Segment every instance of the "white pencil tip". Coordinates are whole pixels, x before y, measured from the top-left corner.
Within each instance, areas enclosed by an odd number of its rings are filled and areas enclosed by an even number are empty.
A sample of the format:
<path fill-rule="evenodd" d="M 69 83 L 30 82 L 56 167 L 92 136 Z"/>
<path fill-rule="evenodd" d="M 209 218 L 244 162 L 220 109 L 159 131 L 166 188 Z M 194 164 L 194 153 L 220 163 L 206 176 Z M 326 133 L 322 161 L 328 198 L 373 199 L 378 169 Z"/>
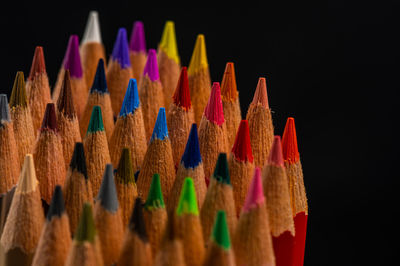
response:
<path fill-rule="evenodd" d="M 91 11 L 89 14 L 88 20 L 82 40 L 82 44 L 90 42 L 95 42 L 102 43 L 101 35 L 100 30 L 100 25 L 97 11 Z"/>

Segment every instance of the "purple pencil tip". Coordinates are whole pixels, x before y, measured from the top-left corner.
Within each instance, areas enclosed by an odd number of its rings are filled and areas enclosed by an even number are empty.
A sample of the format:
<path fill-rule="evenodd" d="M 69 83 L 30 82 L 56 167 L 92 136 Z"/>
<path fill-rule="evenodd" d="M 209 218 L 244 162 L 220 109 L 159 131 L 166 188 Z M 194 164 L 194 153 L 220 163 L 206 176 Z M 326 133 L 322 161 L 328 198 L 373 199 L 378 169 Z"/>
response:
<path fill-rule="evenodd" d="M 148 75 L 151 81 L 155 81 L 159 80 L 159 72 L 158 67 L 156 50 L 154 49 L 149 49 L 148 53 L 148 57 L 143 73 L 144 77 L 146 75 Z"/>
<path fill-rule="evenodd" d="M 146 52 L 146 43 L 144 30 L 144 26 L 143 22 L 139 21 L 135 21 L 137 22 L 134 22 L 129 45 L 129 49 L 132 51 L 137 52 Z"/>
<path fill-rule="evenodd" d="M 124 28 L 120 28 L 118 32 L 117 38 L 114 44 L 114 46 L 111 58 L 116 61 L 120 64 L 121 68 L 126 68 L 131 67 L 129 55 L 128 41 L 126 29 Z"/>
<path fill-rule="evenodd" d="M 63 64 L 65 70 L 69 69 L 70 73 L 71 78 L 82 78 L 83 74 L 80 56 L 79 49 L 79 40 L 77 35 L 71 35 L 69 39 L 69 41 Z"/>

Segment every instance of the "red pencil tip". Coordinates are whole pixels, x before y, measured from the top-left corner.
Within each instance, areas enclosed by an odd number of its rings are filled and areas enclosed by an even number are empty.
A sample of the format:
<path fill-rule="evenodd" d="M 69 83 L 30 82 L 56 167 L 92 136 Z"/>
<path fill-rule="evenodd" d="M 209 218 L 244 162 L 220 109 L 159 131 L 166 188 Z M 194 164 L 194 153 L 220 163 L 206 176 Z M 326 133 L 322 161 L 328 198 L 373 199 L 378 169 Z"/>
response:
<path fill-rule="evenodd" d="M 224 123 L 224 116 L 222 103 L 220 86 L 219 82 L 214 82 L 212 88 L 211 94 L 204 112 L 205 117 L 210 121 L 220 126 Z"/>
<path fill-rule="evenodd" d="M 182 67 L 178 83 L 173 96 L 174 104 L 181 107 L 187 111 L 191 108 L 191 101 L 189 87 L 187 71 L 187 67 Z"/>
<path fill-rule="evenodd" d="M 56 131 L 57 129 L 57 125 L 56 116 L 55 107 L 54 103 L 48 103 L 46 107 L 46 108 L 42 124 L 41 129 L 42 130 L 51 130 Z"/>
<path fill-rule="evenodd" d="M 246 120 L 242 120 L 240 124 L 232 150 L 232 152 L 237 160 L 243 162 L 247 162 L 247 161 L 251 163 L 253 162 L 253 158 L 250 140 L 248 121 Z"/>
<path fill-rule="evenodd" d="M 234 101 L 237 99 L 238 95 L 236 80 L 234 66 L 235 65 L 231 62 L 227 62 L 221 85 L 221 95 L 223 100 L 226 101 Z"/>
<path fill-rule="evenodd" d="M 298 162 L 300 158 L 298 150 L 297 139 L 295 125 L 294 118 L 290 117 L 287 120 L 282 139 L 282 146 L 283 156 L 284 160 L 288 162 L 289 163 L 294 163 Z"/>
<path fill-rule="evenodd" d="M 256 104 L 261 104 L 263 107 L 268 108 L 269 108 L 267 90 L 266 83 L 266 79 L 262 77 L 260 77 L 258 81 L 257 87 L 254 95 L 252 103 L 258 105 Z"/>
<path fill-rule="evenodd" d="M 284 167 L 284 164 L 282 150 L 281 140 L 280 136 L 275 136 L 268 159 L 268 163 L 271 164 L 282 167 Z"/>
<path fill-rule="evenodd" d="M 45 62 L 44 58 L 43 47 L 39 46 L 37 46 L 35 50 L 35 51 L 30 72 L 28 79 L 29 80 L 33 80 L 36 75 L 38 74 L 45 73 L 46 71 Z"/>

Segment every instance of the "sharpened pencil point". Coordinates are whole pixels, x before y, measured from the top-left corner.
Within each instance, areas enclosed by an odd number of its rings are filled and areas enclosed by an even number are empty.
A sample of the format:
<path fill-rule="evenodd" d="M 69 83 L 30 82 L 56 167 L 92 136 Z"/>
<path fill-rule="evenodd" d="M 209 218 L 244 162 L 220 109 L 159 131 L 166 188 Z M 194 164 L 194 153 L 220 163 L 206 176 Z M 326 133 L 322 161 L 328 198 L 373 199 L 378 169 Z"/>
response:
<path fill-rule="evenodd" d="M 246 120 L 242 120 L 240 124 L 232 150 L 232 152 L 237 160 L 243 162 L 253 162 L 253 156 L 251 146 L 250 138 L 248 121 Z"/>
<path fill-rule="evenodd" d="M 296 131 L 294 118 L 290 117 L 287 120 L 282 139 L 282 146 L 283 156 L 284 160 L 289 162 L 290 163 L 295 163 L 299 161 L 300 160 L 300 156 L 298 150 Z"/>
<path fill-rule="evenodd" d="M 139 98 L 138 92 L 137 83 L 136 79 L 130 79 L 129 82 L 122 105 L 119 116 L 125 116 L 129 114 L 133 114 L 137 108 L 138 108 L 140 103 Z"/>
<path fill-rule="evenodd" d="M 118 201 L 116 188 L 114 180 L 114 176 L 113 172 L 114 172 L 112 164 L 106 164 L 106 168 L 105 168 L 102 181 L 98 195 L 97 200 L 100 201 L 101 206 L 108 211 L 114 213 L 118 210 L 119 203 Z"/>
<path fill-rule="evenodd" d="M 112 60 L 117 61 L 123 69 L 126 68 L 131 67 L 128 44 L 127 33 L 125 28 L 120 28 L 118 32 L 117 38 L 114 44 L 114 46 L 113 51 L 111 56 Z"/>
<path fill-rule="evenodd" d="M 83 74 L 83 73 L 80 56 L 79 47 L 79 40 L 77 35 L 71 35 L 69 41 L 66 53 L 64 59 L 63 65 L 65 69 L 69 69 L 71 77 L 76 78 L 82 78 Z"/>
<path fill-rule="evenodd" d="M 11 108 L 20 106 L 23 107 L 27 107 L 28 104 L 26 90 L 25 85 L 24 74 L 22 71 L 18 71 L 15 78 L 10 99 L 9 105 Z"/>
<path fill-rule="evenodd" d="M 39 46 L 38 45 L 35 49 L 34 55 L 31 68 L 30 71 L 30 73 L 28 77 L 28 80 L 33 80 L 37 74 L 46 73 L 45 61 L 44 56 L 43 47 Z"/>
<path fill-rule="evenodd" d="M 99 131 L 103 131 L 105 130 L 104 128 L 102 116 L 101 107 L 96 105 L 95 107 L 94 105 L 92 112 L 88 128 L 87 133 L 94 133 Z"/>
<path fill-rule="evenodd" d="M 199 144 L 197 129 L 197 126 L 194 122 L 191 127 L 191 128 L 186 146 L 181 161 L 184 164 L 185 168 L 194 168 L 198 166 L 202 161 Z"/>
<path fill-rule="evenodd" d="M 238 94 L 236 80 L 234 67 L 234 63 L 230 62 L 227 62 L 221 85 L 221 96 L 224 101 L 230 101 L 230 102 L 234 101 L 238 98 Z"/>
<path fill-rule="evenodd" d="M 18 193 L 26 193 L 30 192 L 35 191 L 38 185 L 38 181 L 36 175 L 34 163 L 32 154 L 27 154 L 25 157 L 24 163 L 22 167 L 21 171 L 16 190 L 15 192 Z"/>
<path fill-rule="evenodd" d="M 106 80 L 104 65 L 104 60 L 100 58 L 97 67 L 96 72 L 92 85 L 90 92 L 91 93 L 97 92 L 98 93 L 109 93 Z"/>
<path fill-rule="evenodd" d="M 188 177 L 186 178 L 185 178 L 181 192 L 179 201 L 178 206 L 176 210 L 177 215 L 180 216 L 184 214 L 191 214 L 197 216 L 199 215 L 199 210 L 198 210 L 196 194 L 194 183 L 192 178 Z"/>
<path fill-rule="evenodd" d="M 140 197 L 136 197 L 135 205 L 130 219 L 129 225 L 129 229 L 133 232 L 134 232 L 139 236 L 142 241 L 147 242 L 148 242 L 148 239 L 144 220 L 143 213 L 143 207 L 142 202 Z"/>
<path fill-rule="evenodd" d="M 264 202 L 265 198 L 263 192 L 263 187 L 261 177 L 261 171 L 259 167 L 255 168 L 254 176 L 253 178 L 246 197 L 243 207 L 242 212 L 247 212 L 256 207 Z"/>
<path fill-rule="evenodd" d="M 218 157 L 213 175 L 213 176 L 218 182 L 223 183 L 229 185 L 231 185 L 229 170 L 228 168 L 227 155 L 226 153 L 220 153 Z"/>
<path fill-rule="evenodd" d="M 208 63 L 206 51 L 205 38 L 203 34 L 199 34 L 197 37 L 195 45 L 188 69 L 188 75 L 192 75 L 205 68 L 208 68 Z"/>
<path fill-rule="evenodd" d="M 148 54 L 147 61 L 143 72 L 143 76 L 148 75 L 148 76 L 152 82 L 159 80 L 159 74 L 157 58 L 156 50 L 154 49 L 149 49 Z"/>
<path fill-rule="evenodd" d="M 100 25 L 97 11 L 90 11 L 88 19 L 84 33 L 82 40 L 82 44 L 83 44 L 91 42 L 102 43 L 100 28 Z"/>
<path fill-rule="evenodd" d="M 226 250 L 229 250 L 231 246 L 229 233 L 225 211 L 221 210 L 219 210 L 216 215 L 216 217 L 214 225 L 212 232 L 211 238 L 215 243 L 221 247 Z"/>
<path fill-rule="evenodd" d="M 71 161 L 70 160 L 70 165 L 69 165 L 71 170 L 75 170 L 79 172 L 84 175 L 85 179 L 88 180 L 88 179 L 85 156 L 83 143 L 81 142 L 76 142 L 75 145 Z"/>
<path fill-rule="evenodd" d="M 220 85 L 218 82 L 214 82 L 212 88 L 211 94 L 206 107 L 204 111 L 204 116 L 211 122 L 216 124 L 220 126 L 224 123 L 224 118 L 223 107 L 221 97 Z"/>
<path fill-rule="evenodd" d="M 151 142 L 155 139 L 164 140 L 164 139 L 169 137 L 168 134 L 168 130 L 167 126 L 165 108 L 163 107 L 162 106 L 159 110 L 159 111 L 155 125 L 153 131 L 150 141 Z"/>
<path fill-rule="evenodd" d="M 52 221 L 51 220 L 54 216 L 61 217 L 65 211 L 64 199 L 63 196 L 62 189 L 60 185 L 56 185 L 52 198 L 50 206 L 46 217 L 48 221 Z"/>
<path fill-rule="evenodd" d="M 187 111 L 191 108 L 191 102 L 189 86 L 187 71 L 187 67 L 182 67 L 180 75 L 177 86 L 174 93 L 173 98 L 174 104 L 181 107 L 182 108 Z"/>
<path fill-rule="evenodd" d="M 84 203 L 82 212 L 80 218 L 76 233 L 75 234 L 75 239 L 76 241 L 81 243 L 85 241 L 89 241 L 89 242 L 93 243 L 95 238 L 96 232 L 92 209 L 91 204 L 87 202 L 85 203 Z"/>
<path fill-rule="evenodd" d="M 133 25 L 133 27 L 129 44 L 129 48 L 131 51 L 138 52 L 146 52 L 146 43 L 144 29 L 144 25 L 142 21 L 135 21 Z"/>
<path fill-rule="evenodd" d="M 134 172 L 131 159 L 131 155 L 129 149 L 127 148 L 123 148 L 122 151 L 118 166 L 117 171 L 115 175 L 117 181 L 124 184 L 135 184 L 135 179 Z"/>
<path fill-rule="evenodd" d="M 266 79 L 262 77 L 260 77 L 258 81 L 258 82 L 254 96 L 252 102 L 253 105 L 261 104 L 263 107 L 268 108 L 269 108 L 268 98 L 267 91 L 266 83 Z"/>
<path fill-rule="evenodd" d="M 174 60 L 177 64 L 180 64 L 180 58 L 178 52 L 176 37 L 175 30 L 175 25 L 173 21 L 167 21 L 164 28 L 162 35 L 161 41 L 159 45 L 160 47 L 163 51 L 169 58 Z"/>
<path fill-rule="evenodd" d="M 11 119 L 8 102 L 7 95 L 5 94 L 0 94 L 0 125 L 3 125 L 4 122 L 10 122 L 11 120 Z"/>
<path fill-rule="evenodd" d="M 76 116 L 76 114 L 73 103 L 72 93 L 71 88 L 70 73 L 68 69 L 65 72 L 63 81 L 61 89 L 58 100 L 57 101 L 57 105 L 58 111 L 62 113 L 67 117 L 71 119 Z"/>
<path fill-rule="evenodd" d="M 284 167 L 284 162 L 283 157 L 281 140 L 280 136 L 274 136 L 274 140 L 271 149 L 268 159 L 268 163 L 271 164 L 281 167 Z"/>
<path fill-rule="evenodd" d="M 41 130 L 50 130 L 57 131 L 57 123 L 56 116 L 55 107 L 54 103 L 48 103 L 46 106 L 46 108 L 43 120 L 41 127 Z"/>
<path fill-rule="evenodd" d="M 149 191 L 147 200 L 146 201 L 144 206 L 146 209 L 151 211 L 155 209 L 161 208 L 165 208 L 161 187 L 160 178 L 159 173 L 158 175 L 157 173 L 153 175 L 152 180 Z"/>

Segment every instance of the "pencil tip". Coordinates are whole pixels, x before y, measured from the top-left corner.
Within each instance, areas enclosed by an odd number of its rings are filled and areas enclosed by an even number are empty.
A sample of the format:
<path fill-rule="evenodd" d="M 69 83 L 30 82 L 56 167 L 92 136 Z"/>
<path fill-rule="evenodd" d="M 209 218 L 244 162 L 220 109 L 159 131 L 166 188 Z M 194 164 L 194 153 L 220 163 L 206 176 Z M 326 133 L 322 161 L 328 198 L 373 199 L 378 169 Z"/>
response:
<path fill-rule="evenodd" d="M 54 191 L 49 209 L 46 217 L 48 221 L 52 221 L 50 220 L 55 216 L 61 217 L 63 214 L 65 210 L 64 200 L 63 198 L 62 189 L 60 185 L 56 185 Z"/>
<path fill-rule="evenodd" d="M 294 118 L 290 117 L 287 120 L 282 138 L 282 148 L 283 156 L 284 160 L 290 163 L 295 163 L 299 161 L 300 160 L 300 156 L 298 150 L 298 146 L 296 132 L 295 123 Z"/>
<path fill-rule="evenodd" d="M 111 56 L 112 60 L 117 61 L 121 67 L 122 69 L 126 68 L 131 67 L 130 59 L 129 54 L 128 41 L 127 36 L 127 32 L 125 28 L 120 28 L 118 32 L 117 38 L 114 44 L 113 51 Z"/>
<path fill-rule="evenodd" d="M 148 76 L 152 82 L 159 80 L 159 74 L 157 58 L 156 50 L 154 49 L 149 49 L 148 54 L 148 55 L 144 70 L 143 71 L 143 76 L 148 75 Z"/>
<path fill-rule="evenodd" d="M 184 214 L 191 214 L 197 216 L 199 215 L 199 210 L 198 210 L 196 193 L 194 183 L 192 178 L 188 177 L 186 177 L 184 181 L 179 200 L 178 206 L 176 210 L 177 215 L 180 216 Z"/>
<path fill-rule="evenodd" d="M 252 102 L 252 104 L 256 105 L 259 104 L 266 108 L 269 108 L 268 98 L 267 94 L 266 79 L 262 77 L 260 77 L 258 81 L 258 82 L 254 96 Z"/>
<path fill-rule="evenodd" d="M 224 123 L 224 118 L 223 107 L 221 97 L 220 85 L 219 82 L 214 82 L 212 87 L 211 94 L 209 98 L 208 102 L 204 111 L 204 116 L 211 122 L 216 124 L 220 126 Z"/>
<path fill-rule="evenodd" d="M 79 40 L 77 35 L 71 35 L 69 39 L 68 45 L 64 59 L 63 65 L 65 69 L 69 69 L 71 77 L 76 78 L 82 78 L 83 74 L 80 55 L 79 48 Z"/>
<path fill-rule="evenodd" d="M 219 246 L 226 250 L 229 250 L 231 246 L 229 233 L 225 211 L 221 210 L 219 210 L 216 215 L 216 216 L 212 232 L 211 239 Z"/>
<path fill-rule="evenodd" d="M 218 182 L 223 183 L 229 185 L 231 185 L 230 176 L 227 159 L 227 154 L 225 153 L 220 153 L 218 157 L 214 171 L 213 176 Z"/>
<path fill-rule="evenodd" d="M 32 154 L 26 154 L 17 185 L 16 192 L 22 193 L 26 193 L 30 192 L 35 191 L 38 185 L 38 181 L 36 177 L 36 175 L 34 163 Z"/>
<path fill-rule="evenodd" d="M 6 94 L 0 94 L 0 123 L 1 127 L 5 122 L 11 122 L 11 119 L 9 107 L 7 96 Z"/>
<path fill-rule="evenodd" d="M 99 131 L 103 131 L 105 130 L 104 128 L 102 116 L 101 107 L 96 105 L 96 106 L 93 107 L 91 116 L 88 128 L 87 133 L 94 133 Z"/>
<path fill-rule="evenodd" d="M 39 46 L 38 45 L 35 49 L 34 55 L 31 67 L 29 77 L 28 75 L 28 80 L 32 80 L 34 79 L 36 75 L 44 73 L 46 73 L 45 61 L 44 56 L 43 47 Z"/>
<path fill-rule="evenodd" d="M 180 64 L 180 58 L 178 52 L 176 37 L 175 30 L 175 25 L 173 21 L 167 21 L 164 28 L 162 35 L 161 41 L 159 45 L 159 46 L 162 50 L 169 58 L 174 60 L 177 64 Z"/>
<path fill-rule="evenodd" d="M 234 155 L 236 160 L 243 162 L 248 162 L 252 163 L 253 161 L 253 156 L 251 146 L 249 130 L 248 121 L 243 119 L 240 123 L 234 144 L 232 150 L 233 155 Z"/>
<path fill-rule="evenodd" d="M 54 103 L 47 103 L 41 127 L 41 130 L 50 130 L 57 131 L 57 123 L 56 116 L 55 107 Z"/>
<path fill-rule="evenodd" d="M 79 222 L 76 233 L 75 234 L 75 239 L 77 242 L 81 242 L 88 241 L 92 243 L 94 242 L 96 231 L 93 215 L 92 208 L 90 204 L 91 203 L 86 202 L 83 206 L 82 212 L 80 217 Z"/>
<path fill-rule="evenodd" d="M 164 139 L 169 137 L 168 134 L 168 130 L 167 126 L 165 108 L 163 107 L 162 106 L 159 110 L 157 118 L 153 131 L 150 141 L 151 142 L 155 139 L 164 140 Z"/>
<path fill-rule="evenodd" d="M 63 82 L 61 88 L 61 89 L 58 100 L 57 101 L 57 105 L 58 111 L 62 113 L 65 116 L 71 119 L 75 117 L 76 113 L 74 108 L 72 94 L 71 90 L 70 71 L 67 69 L 64 74 Z"/>
<path fill-rule="evenodd" d="M 122 151 L 117 170 L 115 174 L 115 177 L 118 182 L 125 184 L 135 184 L 134 170 L 133 169 L 130 152 L 128 148 L 123 148 Z"/>
<path fill-rule="evenodd" d="M 174 104 L 181 107 L 182 108 L 187 111 L 191 108 L 191 102 L 189 86 L 187 71 L 187 67 L 182 67 L 178 83 L 173 96 Z"/>
<path fill-rule="evenodd" d="M 272 164 L 280 167 L 284 167 L 284 162 L 283 157 L 281 140 L 280 136 L 274 136 L 274 138 L 270 153 L 268 159 L 268 164 Z"/>
<path fill-rule="evenodd" d="M 135 111 L 139 106 L 140 102 L 138 92 L 137 83 L 136 79 L 131 78 L 129 82 L 122 105 L 119 116 L 126 116 L 129 114 L 133 114 Z"/>
<path fill-rule="evenodd" d="M 261 171 L 259 167 L 256 167 L 255 170 L 254 175 L 252 180 L 248 191 L 246 197 L 243 207 L 242 212 L 248 212 L 252 209 L 263 203 L 265 199 L 263 192 L 263 187 L 261 177 Z"/>
<path fill-rule="evenodd" d="M 103 208 L 110 212 L 115 213 L 118 209 L 119 205 L 116 188 L 114 180 L 114 176 L 113 172 L 114 172 L 112 164 L 106 164 L 101 185 L 99 191 L 97 199 L 100 203 Z"/>
<path fill-rule="evenodd" d="M 195 45 L 190 62 L 188 70 L 188 75 L 192 75 L 205 68 L 208 68 L 208 63 L 206 51 L 205 39 L 203 34 L 199 34 L 197 37 Z"/>
<path fill-rule="evenodd" d="M 26 108 L 24 107 L 27 107 L 28 100 L 27 102 L 27 97 L 25 85 L 24 73 L 22 71 L 18 71 L 15 78 L 13 86 L 9 104 L 10 107 L 16 107 L 20 106 Z"/>
<path fill-rule="evenodd" d="M 133 211 L 131 217 L 130 216 L 129 229 L 133 232 L 134 232 L 139 236 L 142 241 L 147 242 L 148 242 L 148 239 L 143 214 L 143 207 L 142 202 L 140 197 L 137 197 L 135 203 Z"/>
<path fill-rule="evenodd" d="M 97 92 L 98 93 L 109 93 L 107 86 L 106 75 L 105 77 L 104 61 L 103 59 L 99 59 L 95 75 L 90 92 L 91 93 Z"/>
<path fill-rule="evenodd" d="M 81 142 L 76 142 L 75 145 L 72 157 L 69 165 L 71 170 L 75 170 L 83 174 L 85 179 L 88 180 L 87 170 L 86 165 L 84 149 L 83 143 Z"/>
<path fill-rule="evenodd" d="M 191 128 L 186 146 L 181 161 L 184 164 L 185 168 L 194 168 L 199 165 L 202 161 L 199 144 L 197 129 L 197 126 L 194 122 L 191 127 Z"/>
<path fill-rule="evenodd" d="M 146 42 L 144 29 L 144 25 L 142 21 L 135 21 L 132 29 L 131 36 L 129 44 L 129 48 L 131 51 L 138 52 L 146 52 Z"/>
<path fill-rule="evenodd" d="M 221 85 L 221 95 L 223 100 L 232 102 L 236 100 L 238 98 L 238 94 L 236 80 L 234 67 L 234 63 L 230 62 L 229 61 L 226 65 Z"/>
<path fill-rule="evenodd" d="M 163 198 L 161 186 L 160 177 L 158 173 L 157 173 L 153 175 L 152 180 L 149 191 L 147 200 L 146 201 L 144 206 L 147 210 L 151 211 L 155 209 L 164 208 L 165 208 L 165 206 Z"/>
<path fill-rule="evenodd" d="M 102 43 L 100 28 L 100 25 L 97 11 L 90 11 L 89 16 L 87 22 L 82 40 L 82 44 L 93 42 Z"/>

